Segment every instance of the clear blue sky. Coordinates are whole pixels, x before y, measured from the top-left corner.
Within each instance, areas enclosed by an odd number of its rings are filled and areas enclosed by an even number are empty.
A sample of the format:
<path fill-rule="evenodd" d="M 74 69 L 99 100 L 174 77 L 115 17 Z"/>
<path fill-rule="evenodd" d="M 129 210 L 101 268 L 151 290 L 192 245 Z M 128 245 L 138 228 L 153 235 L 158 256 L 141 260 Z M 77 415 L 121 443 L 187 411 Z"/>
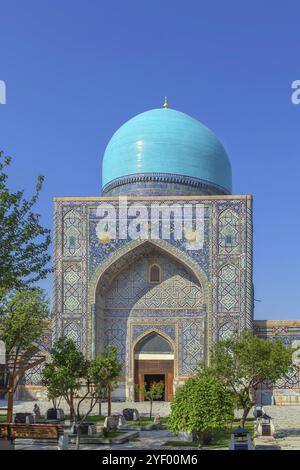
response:
<path fill-rule="evenodd" d="M 233 170 L 233 191 L 237 194 L 253 194 L 255 215 L 255 297 L 263 302 L 256 303 L 255 318 L 293 319 L 300 318 L 299 231 L 300 107 L 291 103 L 291 82 L 300 78 L 300 1 L 276 2 L 272 1 L 130 0 L 25 0 L 2 0 L 0 6 L 0 78 L 7 84 L 7 105 L 0 105 L 0 147 L 14 159 L 10 174 L 10 184 L 15 188 L 24 188 L 29 195 L 38 174 L 44 174 L 46 178 L 44 189 L 38 206 L 44 225 L 52 227 L 52 196 L 99 195 L 101 182 L 101 160 L 105 146 L 113 132 L 125 121 L 136 114 L 162 105 L 164 94 L 168 96 L 171 106 L 195 117 L 212 129 L 224 144 L 231 159 Z M 50 279 L 42 284 L 49 288 Z"/>

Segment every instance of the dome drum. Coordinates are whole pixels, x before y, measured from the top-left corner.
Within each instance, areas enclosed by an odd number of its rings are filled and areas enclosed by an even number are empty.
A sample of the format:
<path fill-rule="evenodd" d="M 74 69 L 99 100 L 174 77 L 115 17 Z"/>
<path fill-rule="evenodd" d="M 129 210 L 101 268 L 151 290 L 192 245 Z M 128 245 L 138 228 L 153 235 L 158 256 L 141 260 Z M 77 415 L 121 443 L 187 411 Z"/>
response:
<path fill-rule="evenodd" d="M 104 196 L 114 196 L 123 194 L 129 196 L 143 195 L 162 196 L 189 195 L 224 195 L 229 194 L 228 190 L 212 183 L 195 178 L 178 175 L 164 174 L 153 174 L 139 174 L 129 175 L 115 179 L 103 187 L 102 192 Z"/>

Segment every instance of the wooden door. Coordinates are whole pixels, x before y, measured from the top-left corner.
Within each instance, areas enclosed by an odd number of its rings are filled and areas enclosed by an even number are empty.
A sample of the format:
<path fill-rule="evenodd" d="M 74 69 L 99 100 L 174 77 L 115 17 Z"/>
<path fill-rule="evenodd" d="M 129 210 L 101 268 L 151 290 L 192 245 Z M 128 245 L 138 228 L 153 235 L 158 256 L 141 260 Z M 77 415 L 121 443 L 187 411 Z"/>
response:
<path fill-rule="evenodd" d="M 165 379 L 165 401 L 171 401 L 173 398 L 173 390 L 174 368 L 174 360 L 141 360 L 135 359 L 135 385 L 137 385 L 135 392 L 135 401 L 143 401 L 144 399 L 143 386 L 144 388 L 144 376 L 148 374 L 153 374 L 164 375 Z"/>
<path fill-rule="evenodd" d="M 173 376 L 173 372 L 168 372 L 165 377 L 165 401 L 172 401 L 173 397 L 173 382 L 174 378 Z"/>

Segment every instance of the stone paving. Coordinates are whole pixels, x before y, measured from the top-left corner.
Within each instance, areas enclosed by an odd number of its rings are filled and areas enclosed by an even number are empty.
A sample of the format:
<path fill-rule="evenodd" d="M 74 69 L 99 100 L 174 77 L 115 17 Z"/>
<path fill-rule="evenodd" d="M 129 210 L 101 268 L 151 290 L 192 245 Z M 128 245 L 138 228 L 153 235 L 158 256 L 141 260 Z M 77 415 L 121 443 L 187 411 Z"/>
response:
<path fill-rule="evenodd" d="M 112 402 L 112 412 L 122 412 L 123 409 L 128 408 L 136 408 L 143 417 L 149 415 L 150 409 L 150 402 Z M 46 410 L 53 407 L 52 402 L 46 401 L 14 401 L 14 412 L 32 412 L 35 403 L 37 403 L 40 408 L 42 414 L 45 414 Z M 155 402 L 153 405 L 153 416 L 158 415 L 165 417 L 169 415 L 170 411 L 170 402 Z M 62 401 L 60 405 L 59 405 L 64 411 L 67 415 L 69 412 L 69 408 L 66 402 Z M 102 410 L 102 415 L 107 415 L 107 403 L 103 403 L 101 408 Z M 98 415 L 98 405 L 97 404 L 91 414 Z M 6 402 L 0 399 L 0 408 L 6 406 Z M 83 412 L 85 410 L 85 406 L 83 404 L 82 408 Z M 86 408 L 89 406 L 86 404 Z"/>
<path fill-rule="evenodd" d="M 169 430 L 160 430 L 158 431 L 140 431 L 140 437 L 131 441 L 123 444 L 115 445 L 81 445 L 79 449 L 86 450 L 108 450 L 112 449 L 117 450 L 123 450 L 130 449 L 134 450 L 143 449 L 158 449 L 162 447 L 165 442 L 174 438 Z M 48 443 L 34 444 L 28 440 L 20 440 L 22 439 L 16 441 L 16 450 L 56 450 L 58 446 L 52 445 L 46 445 Z M 72 444 L 68 447 L 71 449 L 75 449 L 75 445 Z M 171 449 L 168 446 L 167 449 Z M 181 446 L 180 449 L 184 449 Z"/>
<path fill-rule="evenodd" d="M 264 406 L 265 412 L 273 418 L 274 425 L 275 429 L 275 443 L 283 450 L 300 450 L 300 406 L 295 405 L 273 406 Z"/>

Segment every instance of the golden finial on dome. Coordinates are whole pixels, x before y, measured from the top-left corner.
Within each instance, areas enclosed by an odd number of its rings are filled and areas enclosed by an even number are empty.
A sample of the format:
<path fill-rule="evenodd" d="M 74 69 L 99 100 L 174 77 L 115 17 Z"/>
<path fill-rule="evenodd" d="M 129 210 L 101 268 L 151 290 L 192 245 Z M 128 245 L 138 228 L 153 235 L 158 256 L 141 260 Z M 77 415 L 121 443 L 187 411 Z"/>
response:
<path fill-rule="evenodd" d="M 167 97 L 165 96 L 163 107 L 166 109 L 170 106 L 169 105 Z"/>

